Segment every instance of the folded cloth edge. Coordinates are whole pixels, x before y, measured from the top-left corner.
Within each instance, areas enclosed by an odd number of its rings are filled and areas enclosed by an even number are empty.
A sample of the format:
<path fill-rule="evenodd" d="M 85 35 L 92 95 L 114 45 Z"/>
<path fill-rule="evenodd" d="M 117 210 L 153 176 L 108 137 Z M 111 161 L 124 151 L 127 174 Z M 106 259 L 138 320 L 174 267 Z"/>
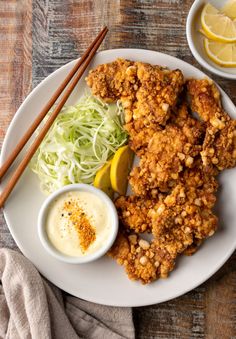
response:
<path fill-rule="evenodd" d="M 62 293 L 59 289 L 44 279 L 30 261 L 21 254 L 13 250 L 4 248 L 0 250 L 0 277 L 2 284 L 2 288 L 0 292 L 0 337 L 13 338 L 54 338 L 58 339 L 71 338 L 104 338 L 119 339 L 124 338 L 131 339 L 135 338 L 135 333 L 131 308 L 121 308 L 94 304 L 66 294 L 64 294 L 64 301 L 63 303 Z"/>

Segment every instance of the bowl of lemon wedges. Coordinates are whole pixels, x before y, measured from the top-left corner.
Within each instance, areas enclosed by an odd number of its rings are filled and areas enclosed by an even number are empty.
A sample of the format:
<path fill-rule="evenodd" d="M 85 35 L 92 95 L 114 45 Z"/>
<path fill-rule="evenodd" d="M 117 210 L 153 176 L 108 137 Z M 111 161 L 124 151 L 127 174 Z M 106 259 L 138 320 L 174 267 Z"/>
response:
<path fill-rule="evenodd" d="M 188 15 L 186 29 L 187 38 L 190 49 L 193 55 L 202 66 L 213 73 L 228 79 L 236 79 L 236 0 L 212 0 L 208 2 L 203 0 L 196 0 L 193 4 Z"/>

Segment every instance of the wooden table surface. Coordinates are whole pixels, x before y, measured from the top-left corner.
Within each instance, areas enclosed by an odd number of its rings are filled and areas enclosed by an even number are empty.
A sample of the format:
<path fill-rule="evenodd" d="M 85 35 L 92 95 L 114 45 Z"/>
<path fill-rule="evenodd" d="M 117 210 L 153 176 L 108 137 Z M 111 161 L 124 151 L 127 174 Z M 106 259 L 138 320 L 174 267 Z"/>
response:
<path fill-rule="evenodd" d="M 146 1 L 118 0 L 0 0 L 0 146 L 3 140 L 7 128 L 17 109 L 29 92 L 42 80 L 53 71 L 81 54 L 102 26 L 106 25 L 110 28 L 106 39 L 101 49 L 122 48 L 142 48 L 159 51 L 172 55 L 188 62 L 201 69 L 191 54 L 186 41 L 185 28 L 187 14 L 193 1 L 187 0 L 152 0 Z M 201 286 L 181 297 L 159 305 L 134 309 L 134 316 L 137 332 L 137 338 L 236 338 L 236 255 L 234 254 L 222 268 L 214 276 Z M 1 213 L 0 218 L 0 246 L 16 247 Z M 221 79 L 209 74 L 217 81 L 236 104 L 236 87 L 235 82 Z"/>

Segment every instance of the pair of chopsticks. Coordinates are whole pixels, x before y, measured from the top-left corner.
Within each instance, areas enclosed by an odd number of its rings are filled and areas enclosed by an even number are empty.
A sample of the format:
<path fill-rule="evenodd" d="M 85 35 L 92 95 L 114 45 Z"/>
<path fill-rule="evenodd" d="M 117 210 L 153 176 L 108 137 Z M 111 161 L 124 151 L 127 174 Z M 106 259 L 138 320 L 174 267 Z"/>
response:
<path fill-rule="evenodd" d="M 29 148 L 8 182 L 0 196 L 0 207 L 2 207 L 30 161 L 45 136 L 64 105 L 69 97 L 71 93 L 80 79 L 91 61 L 106 35 L 108 31 L 108 27 L 104 27 L 102 31 L 98 35 L 75 65 L 55 92 L 23 136 L 0 169 L 0 179 L 3 177 L 27 142 L 53 105 L 65 89 L 65 91 L 52 113 Z"/>

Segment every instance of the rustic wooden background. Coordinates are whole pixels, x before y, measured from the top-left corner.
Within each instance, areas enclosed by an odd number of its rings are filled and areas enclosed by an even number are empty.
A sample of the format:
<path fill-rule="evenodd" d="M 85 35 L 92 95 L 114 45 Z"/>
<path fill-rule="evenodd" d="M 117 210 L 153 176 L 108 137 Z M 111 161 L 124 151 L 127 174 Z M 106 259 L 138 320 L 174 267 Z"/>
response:
<path fill-rule="evenodd" d="M 101 49 L 106 49 L 126 47 L 143 48 L 160 51 L 175 56 L 201 68 L 191 54 L 186 41 L 185 28 L 187 14 L 193 1 L 189 0 L 136 0 L 19 0 L 0 0 L 0 147 L 3 140 L 7 127 L 17 109 L 32 88 L 49 74 L 67 62 L 81 55 L 91 40 L 98 32 L 102 26 L 108 25 L 110 31 Z M 160 305 L 138 308 L 134 309 L 134 316 L 137 332 L 137 338 L 213 338 L 236 338 L 236 255 L 234 254 L 218 273 L 205 283 L 186 295 Z M 0 246 L 15 248 L 16 246 L 6 226 L 4 219 L 1 213 L 0 218 Z M 236 104 L 236 87 L 235 82 L 214 77 Z"/>

